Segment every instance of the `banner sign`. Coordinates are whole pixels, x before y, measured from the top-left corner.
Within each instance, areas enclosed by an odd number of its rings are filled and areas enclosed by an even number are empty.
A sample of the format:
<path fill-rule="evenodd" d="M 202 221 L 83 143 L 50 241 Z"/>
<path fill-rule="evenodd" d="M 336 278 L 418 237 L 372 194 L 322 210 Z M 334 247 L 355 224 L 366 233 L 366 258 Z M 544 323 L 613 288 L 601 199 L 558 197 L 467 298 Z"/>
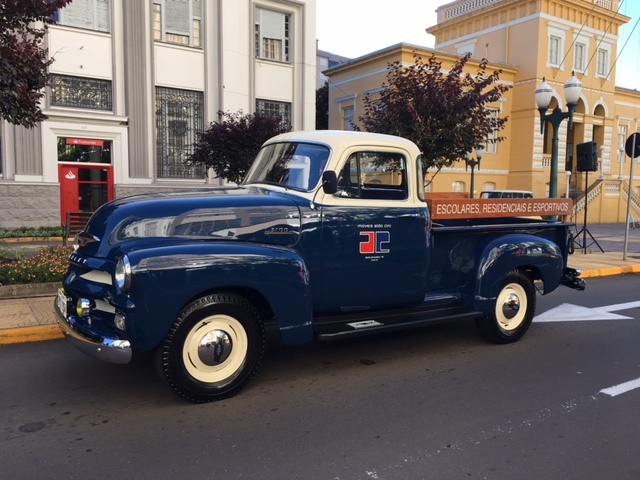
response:
<path fill-rule="evenodd" d="M 103 147 L 105 141 L 96 139 L 76 138 L 66 138 L 66 145 L 84 146 L 88 146 Z"/>
<path fill-rule="evenodd" d="M 466 199 L 454 198 L 444 199 L 427 199 L 432 219 L 458 219 L 526 216 L 566 216 L 571 214 L 574 202 L 570 199 L 551 199 L 545 198 L 535 199 Z"/>

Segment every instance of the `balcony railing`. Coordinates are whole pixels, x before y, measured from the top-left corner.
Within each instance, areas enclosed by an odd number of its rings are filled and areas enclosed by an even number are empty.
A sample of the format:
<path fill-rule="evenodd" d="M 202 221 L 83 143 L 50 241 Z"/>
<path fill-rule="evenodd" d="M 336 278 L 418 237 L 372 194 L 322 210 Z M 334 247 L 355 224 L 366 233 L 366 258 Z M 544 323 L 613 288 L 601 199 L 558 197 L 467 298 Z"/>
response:
<path fill-rule="evenodd" d="M 454 18 L 469 14 L 490 5 L 497 3 L 502 0 L 462 0 L 455 3 L 447 5 L 438 9 L 437 10 L 437 22 L 441 23 Z"/>
<path fill-rule="evenodd" d="M 469 14 L 493 4 L 499 3 L 503 0 L 459 0 L 459 1 L 446 5 L 437 9 L 437 22 L 440 23 Z M 599 7 L 614 11 L 617 11 L 620 0 L 582 0 L 592 5 L 594 4 Z"/>
<path fill-rule="evenodd" d="M 619 3 L 615 0 L 594 0 L 595 5 L 609 10 L 614 10 L 614 6 L 617 11 L 617 6 L 618 5 L 613 5 Z"/>

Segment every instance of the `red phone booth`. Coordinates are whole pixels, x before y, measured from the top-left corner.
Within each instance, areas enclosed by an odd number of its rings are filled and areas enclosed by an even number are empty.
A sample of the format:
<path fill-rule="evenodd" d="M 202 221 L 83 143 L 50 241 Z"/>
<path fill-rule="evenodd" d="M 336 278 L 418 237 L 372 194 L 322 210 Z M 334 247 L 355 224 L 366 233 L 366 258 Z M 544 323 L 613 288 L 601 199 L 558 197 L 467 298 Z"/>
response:
<path fill-rule="evenodd" d="M 95 211 L 98 207 L 114 198 L 113 168 L 111 164 L 110 141 L 70 138 L 59 138 L 58 142 L 59 178 L 60 186 L 61 224 L 66 222 L 66 213 L 91 212 Z"/>

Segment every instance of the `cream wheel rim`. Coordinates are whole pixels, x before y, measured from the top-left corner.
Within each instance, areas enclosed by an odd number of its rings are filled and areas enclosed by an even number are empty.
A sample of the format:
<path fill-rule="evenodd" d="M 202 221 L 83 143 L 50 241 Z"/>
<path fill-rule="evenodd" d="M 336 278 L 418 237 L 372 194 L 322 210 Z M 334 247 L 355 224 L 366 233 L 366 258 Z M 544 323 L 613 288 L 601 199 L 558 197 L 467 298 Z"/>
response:
<path fill-rule="evenodd" d="M 205 318 L 196 323 L 186 336 L 182 353 L 184 365 L 187 371 L 194 379 L 206 383 L 214 383 L 226 380 L 240 369 L 247 355 L 248 349 L 248 339 L 245 329 L 239 321 L 229 315 L 217 314 Z"/>
<path fill-rule="evenodd" d="M 506 331 L 512 331 L 518 328 L 523 322 L 527 313 L 528 301 L 525 289 L 520 284 L 512 283 L 505 286 L 501 291 L 496 301 L 495 316 L 500 328 Z"/>

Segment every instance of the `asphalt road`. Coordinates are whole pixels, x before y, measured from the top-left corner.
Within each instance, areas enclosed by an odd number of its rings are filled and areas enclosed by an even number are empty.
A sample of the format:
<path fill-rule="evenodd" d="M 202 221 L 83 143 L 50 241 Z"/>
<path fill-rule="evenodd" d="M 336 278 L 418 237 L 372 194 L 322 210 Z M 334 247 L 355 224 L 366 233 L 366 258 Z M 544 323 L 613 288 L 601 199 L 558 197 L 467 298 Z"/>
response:
<path fill-rule="evenodd" d="M 231 400 L 196 406 L 176 398 L 160 381 L 148 357 L 127 366 L 108 365 L 86 357 L 63 340 L 0 347 L 0 479 L 95 479 L 102 478 L 169 479 L 323 479 L 327 480 L 464 479 L 640 479 L 638 448 L 640 437 L 640 390 L 625 382 L 640 378 L 640 274 L 590 280 L 585 293 L 562 288 L 550 296 L 538 297 L 539 319 L 520 343 L 504 346 L 489 345 L 479 337 L 473 324 L 457 323 L 353 341 L 293 348 L 271 347 L 260 372 L 245 390 Z"/>

